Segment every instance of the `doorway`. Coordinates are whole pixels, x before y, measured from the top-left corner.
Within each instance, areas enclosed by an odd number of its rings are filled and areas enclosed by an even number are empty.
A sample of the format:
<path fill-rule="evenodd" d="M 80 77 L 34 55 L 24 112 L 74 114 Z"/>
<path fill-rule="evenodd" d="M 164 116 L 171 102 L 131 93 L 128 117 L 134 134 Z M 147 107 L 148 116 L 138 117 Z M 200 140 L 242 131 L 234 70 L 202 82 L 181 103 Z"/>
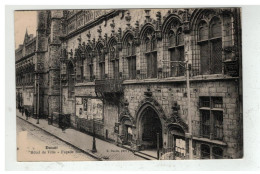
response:
<path fill-rule="evenodd" d="M 163 144 L 162 131 L 162 127 L 160 119 L 158 115 L 153 108 L 149 107 L 145 108 L 141 116 L 141 120 L 140 129 L 141 141 L 143 149 L 143 150 L 150 149 L 156 149 L 157 147 L 157 143 L 159 143 L 159 148 L 162 148 Z M 157 136 L 159 136 L 159 142 L 157 142 Z"/>
<path fill-rule="evenodd" d="M 124 140 L 124 144 L 131 146 L 132 138 L 132 133 L 133 135 L 132 130 L 132 126 L 131 121 L 127 119 L 127 120 L 124 121 L 123 126 L 123 132 Z"/>

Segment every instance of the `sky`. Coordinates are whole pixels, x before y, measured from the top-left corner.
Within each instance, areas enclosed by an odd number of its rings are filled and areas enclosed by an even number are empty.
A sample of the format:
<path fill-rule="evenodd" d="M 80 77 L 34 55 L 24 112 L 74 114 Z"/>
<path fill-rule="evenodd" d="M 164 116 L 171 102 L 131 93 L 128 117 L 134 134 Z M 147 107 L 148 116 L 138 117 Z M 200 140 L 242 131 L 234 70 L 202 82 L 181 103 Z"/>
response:
<path fill-rule="evenodd" d="M 37 12 L 35 11 L 16 11 L 14 12 L 15 30 L 15 48 L 17 49 L 21 43 L 22 45 L 23 43 L 26 30 L 27 29 L 29 35 L 32 34 L 35 36 L 36 36 L 37 17 Z"/>

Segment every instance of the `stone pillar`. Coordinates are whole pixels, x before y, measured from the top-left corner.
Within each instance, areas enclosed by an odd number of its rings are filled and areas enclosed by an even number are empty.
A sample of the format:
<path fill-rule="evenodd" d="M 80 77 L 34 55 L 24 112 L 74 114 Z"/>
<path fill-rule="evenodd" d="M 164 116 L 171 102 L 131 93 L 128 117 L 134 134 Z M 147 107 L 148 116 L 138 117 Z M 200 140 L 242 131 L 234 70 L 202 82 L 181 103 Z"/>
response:
<path fill-rule="evenodd" d="M 53 10 L 52 12 L 51 10 L 50 29 L 50 39 L 48 45 L 49 43 L 49 59 L 48 63 L 49 71 L 49 84 L 48 89 L 49 89 L 48 93 L 49 99 L 49 114 L 52 115 L 54 111 L 55 112 L 59 113 L 60 111 L 60 54 L 61 44 L 60 37 L 62 33 L 62 28 L 61 19 L 63 16 L 62 10 Z"/>
<path fill-rule="evenodd" d="M 37 24 L 36 43 L 36 58 L 35 75 L 34 94 L 34 116 L 37 117 L 37 116 L 41 117 L 43 113 L 43 108 L 46 106 L 43 106 L 43 80 L 44 64 L 46 57 L 45 59 L 45 54 L 47 50 L 47 43 L 46 30 L 46 26 L 47 12 L 45 11 L 38 11 L 37 14 Z M 39 90 L 37 87 L 39 84 Z"/>

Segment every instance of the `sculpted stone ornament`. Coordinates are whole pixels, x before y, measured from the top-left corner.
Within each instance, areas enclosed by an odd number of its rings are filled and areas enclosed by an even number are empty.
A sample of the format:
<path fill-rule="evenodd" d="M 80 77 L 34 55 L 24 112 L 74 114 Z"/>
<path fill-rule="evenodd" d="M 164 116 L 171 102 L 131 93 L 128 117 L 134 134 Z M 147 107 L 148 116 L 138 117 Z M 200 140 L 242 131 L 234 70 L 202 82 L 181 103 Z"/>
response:
<path fill-rule="evenodd" d="M 126 24 L 128 28 L 130 28 L 130 24 L 131 18 L 129 10 L 127 13 L 127 17 L 126 15 L 125 18 L 127 22 L 127 24 Z"/>
<path fill-rule="evenodd" d="M 144 94 L 147 98 L 148 97 L 152 97 L 152 92 L 150 90 L 150 86 L 148 86 L 147 89 L 146 93 L 145 91 Z"/>
<path fill-rule="evenodd" d="M 102 29 L 100 25 L 98 29 L 97 30 L 97 31 L 99 34 L 99 40 L 100 40 L 102 36 L 101 37 Z"/>
<path fill-rule="evenodd" d="M 73 51 L 72 48 L 68 54 L 69 54 L 71 59 L 73 56 Z"/>
<path fill-rule="evenodd" d="M 88 43 L 92 42 L 91 41 L 91 35 L 90 30 L 86 35 L 88 39 Z"/>
<path fill-rule="evenodd" d="M 180 118 L 178 114 L 178 109 L 179 111 L 180 107 L 177 103 L 178 102 L 174 102 L 174 106 L 172 107 L 173 113 L 172 111 L 171 117 L 166 119 L 166 126 L 170 125 L 171 124 L 175 124 L 179 126 L 186 132 L 188 132 L 188 125 Z"/>
<path fill-rule="evenodd" d="M 114 20 L 112 20 L 112 23 L 110 25 L 112 29 L 111 32 L 112 32 L 111 35 L 112 37 L 115 33 L 115 29 L 114 31 L 115 25 Z"/>
<path fill-rule="evenodd" d="M 123 110 L 120 115 L 119 120 L 121 124 L 124 119 L 125 118 L 129 119 L 131 122 L 133 127 L 135 127 L 136 123 L 136 121 L 132 115 L 130 113 L 128 107 L 129 104 L 127 99 L 126 99 L 123 104 L 124 104 L 124 106 Z"/>

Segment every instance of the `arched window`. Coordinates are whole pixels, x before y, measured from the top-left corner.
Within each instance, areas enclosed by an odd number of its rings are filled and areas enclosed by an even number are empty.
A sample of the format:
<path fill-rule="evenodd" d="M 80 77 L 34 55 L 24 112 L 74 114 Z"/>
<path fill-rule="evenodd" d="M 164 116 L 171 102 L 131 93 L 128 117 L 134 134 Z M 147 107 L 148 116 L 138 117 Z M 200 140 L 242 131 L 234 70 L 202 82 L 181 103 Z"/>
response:
<path fill-rule="evenodd" d="M 200 74 L 218 74 L 222 73 L 222 33 L 221 22 L 219 18 L 216 17 L 212 18 L 209 24 L 208 25 L 205 21 L 201 21 L 198 26 L 198 44 L 200 48 Z"/>
<path fill-rule="evenodd" d="M 179 76 L 183 76 L 185 71 L 184 58 L 184 38 L 183 34 L 182 29 L 179 25 L 180 24 L 175 22 L 175 25 L 171 25 L 171 27 L 168 31 L 169 45 L 168 49 L 170 57 L 170 76 L 175 77 Z M 178 34 L 176 35 L 175 36 L 175 31 Z"/>
<path fill-rule="evenodd" d="M 136 77 L 136 47 L 134 41 L 134 36 L 129 34 L 126 39 L 124 44 L 126 48 L 126 56 L 128 67 L 127 66 L 128 70 L 128 75 L 129 79 L 135 79 Z"/>
<path fill-rule="evenodd" d="M 143 39 L 145 46 L 145 54 L 147 65 L 147 77 L 150 78 L 156 78 L 157 76 L 157 41 L 156 39 L 154 30 L 152 28 L 148 28 L 145 34 Z"/>
<path fill-rule="evenodd" d="M 114 79 L 118 79 L 119 77 L 119 51 L 117 46 L 117 42 L 114 40 L 113 39 L 110 43 L 109 52 L 110 62 L 110 66 L 109 71 L 110 77 L 112 77 Z"/>
<path fill-rule="evenodd" d="M 68 66 L 68 97 L 72 97 L 74 94 L 74 88 L 75 78 L 74 67 L 71 61 L 70 63 L 69 61 Z"/>
<path fill-rule="evenodd" d="M 98 62 L 99 74 L 98 78 L 102 80 L 105 79 L 105 53 L 103 45 L 99 43 L 97 46 L 97 50 Z"/>

